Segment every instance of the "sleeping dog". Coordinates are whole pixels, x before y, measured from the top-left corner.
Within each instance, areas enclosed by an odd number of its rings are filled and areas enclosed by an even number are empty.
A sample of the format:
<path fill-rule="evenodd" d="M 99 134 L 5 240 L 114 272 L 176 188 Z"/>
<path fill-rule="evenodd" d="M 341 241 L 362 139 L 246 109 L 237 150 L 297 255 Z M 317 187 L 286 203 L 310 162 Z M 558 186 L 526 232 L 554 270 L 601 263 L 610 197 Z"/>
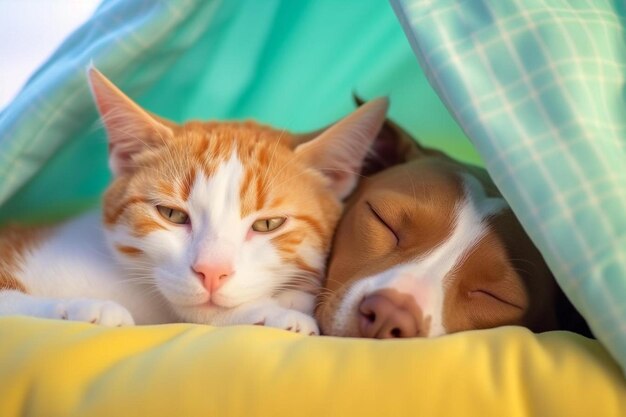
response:
<path fill-rule="evenodd" d="M 324 335 L 376 338 L 430 337 L 466 330 L 488 328 L 505 325 L 523 325 L 536 332 L 565 328 L 589 335 L 587 326 L 562 293 L 540 253 L 531 241 L 485 171 L 477 167 L 462 163 L 439 151 L 423 147 L 397 125 L 387 121 L 375 143 L 374 157 L 364 168 L 364 178 L 348 201 L 336 233 L 328 267 L 327 282 L 315 313 Z"/>

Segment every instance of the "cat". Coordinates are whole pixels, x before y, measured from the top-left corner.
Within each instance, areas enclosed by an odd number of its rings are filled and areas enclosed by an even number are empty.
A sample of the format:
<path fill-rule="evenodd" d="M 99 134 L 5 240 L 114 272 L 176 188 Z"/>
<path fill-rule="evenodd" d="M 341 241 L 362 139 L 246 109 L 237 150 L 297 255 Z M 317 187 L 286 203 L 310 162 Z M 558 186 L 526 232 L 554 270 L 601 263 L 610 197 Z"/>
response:
<path fill-rule="evenodd" d="M 353 190 L 369 148 L 385 120 L 388 102 L 385 98 L 369 102 L 332 126 L 311 134 L 296 135 L 250 121 L 239 122 L 193 121 L 177 124 L 152 114 L 137 105 L 93 66 L 87 74 L 93 97 L 107 134 L 113 180 L 105 192 L 101 208 L 58 225 L 42 228 L 9 227 L 0 233 L 0 315 L 22 315 L 89 322 L 109 326 L 168 323 L 181 321 L 217 325 L 258 324 L 306 334 L 320 334 L 312 315 L 333 233 L 342 209 L 342 200 Z"/>

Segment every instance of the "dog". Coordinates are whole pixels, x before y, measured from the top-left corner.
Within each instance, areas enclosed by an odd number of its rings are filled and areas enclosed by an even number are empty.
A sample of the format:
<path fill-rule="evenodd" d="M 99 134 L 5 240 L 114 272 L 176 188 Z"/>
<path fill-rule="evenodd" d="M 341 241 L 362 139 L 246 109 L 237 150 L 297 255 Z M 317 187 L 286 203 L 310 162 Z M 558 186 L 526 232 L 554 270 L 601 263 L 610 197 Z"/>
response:
<path fill-rule="evenodd" d="M 535 332 L 564 329 L 591 336 L 587 325 L 562 293 L 541 254 L 531 241 L 485 170 L 456 160 L 440 151 L 422 146 L 397 124 L 387 120 L 374 144 L 373 155 L 363 169 L 363 178 L 355 191 L 348 199 L 343 216 L 336 231 L 328 265 L 325 289 L 319 297 L 316 314 L 322 333 L 333 336 L 379 338 L 432 337 L 467 330 L 491 328 L 506 325 L 522 325 Z"/>

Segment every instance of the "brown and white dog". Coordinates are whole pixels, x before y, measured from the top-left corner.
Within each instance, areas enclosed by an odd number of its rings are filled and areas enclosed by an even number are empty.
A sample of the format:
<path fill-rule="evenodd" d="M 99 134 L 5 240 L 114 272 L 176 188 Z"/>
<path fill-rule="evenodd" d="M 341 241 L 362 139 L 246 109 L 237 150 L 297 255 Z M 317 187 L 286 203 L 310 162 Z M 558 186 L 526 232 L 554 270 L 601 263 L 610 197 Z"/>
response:
<path fill-rule="evenodd" d="M 397 125 L 388 122 L 382 130 L 374 149 L 379 158 L 371 161 L 358 188 L 347 202 L 343 217 L 337 229 L 329 262 L 326 289 L 320 298 L 316 313 L 323 335 L 378 338 L 411 337 L 431 337 L 465 330 L 488 328 L 504 325 L 523 325 L 537 332 L 555 329 L 568 329 L 589 335 L 588 328 L 561 292 L 545 262 L 484 170 L 459 162 L 441 152 L 421 146 Z"/>

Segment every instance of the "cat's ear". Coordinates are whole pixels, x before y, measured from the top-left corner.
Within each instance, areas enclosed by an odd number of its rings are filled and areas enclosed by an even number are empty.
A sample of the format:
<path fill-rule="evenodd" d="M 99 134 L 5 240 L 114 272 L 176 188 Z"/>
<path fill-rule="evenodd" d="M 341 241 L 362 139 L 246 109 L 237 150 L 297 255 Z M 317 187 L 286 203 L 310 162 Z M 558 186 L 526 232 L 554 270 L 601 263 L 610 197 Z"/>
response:
<path fill-rule="evenodd" d="M 330 186 L 332 190 L 339 198 L 343 198 L 350 194 L 356 185 L 365 159 L 385 120 L 389 104 L 387 98 L 380 98 L 366 103 L 344 118 L 326 129 L 315 138 L 298 145 L 295 149 L 296 155 L 307 164 L 317 169 L 330 179 Z"/>
<path fill-rule="evenodd" d="M 114 174 L 118 175 L 132 171 L 132 156 L 147 148 L 157 147 L 173 134 L 168 122 L 148 113 L 128 97 L 99 71 L 92 66 L 88 70 L 88 78 L 93 97 L 107 133 L 109 144 L 109 164 Z"/>

